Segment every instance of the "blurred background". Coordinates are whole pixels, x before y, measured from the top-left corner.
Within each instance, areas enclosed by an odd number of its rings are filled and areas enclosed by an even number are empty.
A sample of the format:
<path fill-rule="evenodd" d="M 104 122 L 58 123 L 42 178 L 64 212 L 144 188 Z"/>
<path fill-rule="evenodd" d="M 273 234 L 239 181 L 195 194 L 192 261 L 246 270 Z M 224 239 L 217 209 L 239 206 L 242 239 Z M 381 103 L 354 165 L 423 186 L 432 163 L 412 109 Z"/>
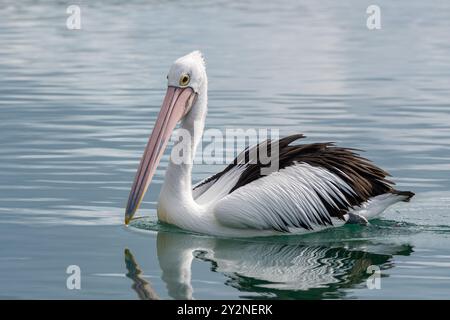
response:
<path fill-rule="evenodd" d="M 0 298 L 148 298 L 130 287 L 141 278 L 162 298 L 428 298 L 450 298 L 450 39 L 450 3 L 446 1 L 348 1 L 345 5 L 331 1 L 199 1 L 21 1 L 3 0 L 0 4 L 0 294 Z M 166 74 L 173 60 L 197 48 L 205 54 L 209 81 L 208 128 L 277 128 L 282 135 L 299 132 L 308 136 L 308 141 L 335 141 L 341 145 L 366 150 L 364 155 L 391 173 L 400 190 L 413 190 L 417 195 L 412 202 L 389 210 L 384 218 L 367 228 L 351 227 L 310 236 L 259 241 L 219 240 L 185 234 L 153 224 L 151 232 L 139 233 L 122 227 L 124 208 L 138 162 L 158 112 L 166 87 Z M 155 221 L 155 207 L 168 159 L 167 151 L 139 212 Z M 82 290 L 66 289 L 67 265 L 79 265 L 82 272 Z M 366 267 L 372 263 L 380 266 L 383 275 L 380 290 L 368 290 Z M 381 30 L 368 30 L 366 7 L 374 4 L 381 8 Z M 81 10 L 81 30 L 67 29 L 68 6 L 77 4 Z M 218 171 L 224 165 L 196 165 L 194 182 Z M 187 261 L 168 261 L 164 258 L 187 254 Z M 193 280 L 178 279 L 188 268 Z M 259 252 L 254 257 L 244 252 Z"/>

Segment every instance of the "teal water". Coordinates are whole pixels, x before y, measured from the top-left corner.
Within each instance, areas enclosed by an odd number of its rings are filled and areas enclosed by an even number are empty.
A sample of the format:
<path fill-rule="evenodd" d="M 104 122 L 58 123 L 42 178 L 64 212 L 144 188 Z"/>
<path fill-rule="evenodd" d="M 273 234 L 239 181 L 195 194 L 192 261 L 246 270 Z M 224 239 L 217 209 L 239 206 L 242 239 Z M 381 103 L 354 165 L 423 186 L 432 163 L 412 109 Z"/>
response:
<path fill-rule="evenodd" d="M 264 5 L 260 0 L 243 3 L 192 1 L 79 1 L 83 29 L 75 31 L 65 28 L 67 1 L 4 1 L 0 3 L 0 250 L 0 298 L 125 299 L 149 298 L 344 299 L 450 298 L 450 42 L 450 3 L 443 1 L 377 1 L 382 13 L 382 30 L 370 31 L 366 28 L 366 4 L 356 0 L 343 5 L 332 1 L 273 1 Z M 399 189 L 412 190 L 418 195 L 410 203 L 396 205 L 368 227 L 349 226 L 300 237 L 235 240 L 194 235 L 155 222 L 155 207 L 167 163 L 165 155 L 138 215 L 147 216 L 135 222 L 147 231 L 123 227 L 123 213 L 134 174 L 164 94 L 166 73 L 172 61 L 197 48 L 206 55 L 210 92 L 207 128 L 278 128 L 283 135 L 302 131 L 310 141 L 335 141 L 341 145 L 368 150 L 363 154 L 391 173 Z M 67 290 L 67 266 L 78 265 L 81 270 L 81 290 Z M 381 271 L 380 290 L 367 288 L 368 266 L 377 265 Z M 197 165 L 193 177 L 195 182 L 221 169 L 222 165 Z"/>

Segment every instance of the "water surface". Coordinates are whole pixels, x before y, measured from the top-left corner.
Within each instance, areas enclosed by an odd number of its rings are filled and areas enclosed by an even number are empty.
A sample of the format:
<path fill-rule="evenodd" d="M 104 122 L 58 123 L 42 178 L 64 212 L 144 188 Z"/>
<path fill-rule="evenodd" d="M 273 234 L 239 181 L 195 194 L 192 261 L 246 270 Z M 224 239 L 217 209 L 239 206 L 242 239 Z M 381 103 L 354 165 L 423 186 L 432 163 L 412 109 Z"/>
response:
<path fill-rule="evenodd" d="M 366 4 L 354 0 L 342 5 L 331 1 L 282 1 L 241 3 L 194 1 L 78 1 L 82 11 L 82 30 L 75 31 L 65 28 L 67 1 L 3 1 L 0 5 L 0 183 L 0 298 L 136 299 L 141 298 L 285 298 L 289 299 L 334 298 L 450 298 L 450 41 L 450 3 L 443 1 L 377 1 L 382 10 L 382 30 L 370 31 L 366 28 Z M 367 150 L 365 155 L 390 172 L 399 189 L 413 190 L 417 195 L 412 202 L 390 208 L 382 218 L 366 228 L 350 226 L 303 237 L 231 240 L 192 235 L 173 228 L 156 226 L 154 232 L 139 232 L 122 226 L 124 208 L 134 174 L 164 94 L 166 73 L 172 61 L 197 48 L 206 55 L 210 92 L 207 128 L 278 128 L 283 135 L 302 131 L 310 141 L 335 141 L 341 145 Z M 167 163 L 166 154 L 139 213 L 154 222 L 156 203 Z M 66 289 L 66 267 L 77 264 L 82 270 L 82 290 Z M 381 290 L 369 290 L 366 284 L 370 264 L 381 267 Z M 222 165 L 197 165 L 193 177 L 195 182 L 221 169 Z"/>

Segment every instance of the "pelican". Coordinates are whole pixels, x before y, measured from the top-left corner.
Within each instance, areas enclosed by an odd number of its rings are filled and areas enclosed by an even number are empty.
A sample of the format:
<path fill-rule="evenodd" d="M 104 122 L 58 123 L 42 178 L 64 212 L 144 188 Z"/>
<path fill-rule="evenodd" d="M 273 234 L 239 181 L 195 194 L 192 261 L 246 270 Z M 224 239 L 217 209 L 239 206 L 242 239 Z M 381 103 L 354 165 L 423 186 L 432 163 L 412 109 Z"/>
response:
<path fill-rule="evenodd" d="M 388 173 L 357 154 L 355 149 L 337 147 L 332 143 L 293 144 L 298 140 L 305 137 L 301 134 L 294 134 L 275 141 L 269 140 L 252 148 L 247 149 L 222 171 L 192 186 L 191 175 L 193 161 L 174 162 L 171 156 L 157 205 L 157 214 L 160 221 L 197 233 L 223 237 L 252 237 L 294 234 L 319 231 L 327 228 L 340 226 L 346 223 L 367 224 L 369 220 L 379 215 L 389 206 L 400 201 L 408 201 L 414 196 L 412 192 L 395 190 L 391 181 L 387 180 Z M 129 196 L 125 214 L 125 225 L 129 223 L 139 206 L 149 186 L 172 133 L 178 123 L 191 137 L 189 148 L 184 150 L 186 159 L 193 159 L 202 136 L 207 110 L 207 93 L 208 83 L 204 58 L 200 51 L 195 51 L 176 60 L 168 72 L 168 88 L 159 114 L 139 165 Z M 263 146 L 277 145 L 278 169 L 269 174 L 262 174 L 262 168 L 267 167 L 260 162 L 250 161 L 250 150 Z"/>

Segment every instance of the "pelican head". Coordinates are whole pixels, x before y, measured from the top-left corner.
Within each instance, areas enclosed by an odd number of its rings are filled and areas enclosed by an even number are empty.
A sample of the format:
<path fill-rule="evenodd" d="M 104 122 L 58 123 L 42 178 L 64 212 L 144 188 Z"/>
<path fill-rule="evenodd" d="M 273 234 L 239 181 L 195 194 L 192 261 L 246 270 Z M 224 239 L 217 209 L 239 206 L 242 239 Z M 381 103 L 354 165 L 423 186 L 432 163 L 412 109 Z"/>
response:
<path fill-rule="evenodd" d="M 196 101 L 199 94 L 206 82 L 206 73 L 204 60 L 202 55 L 199 51 L 195 51 L 176 60 L 171 67 L 167 77 L 168 81 L 168 88 L 159 114 L 139 165 L 128 200 L 125 216 L 125 224 L 129 223 L 140 204 L 144 196 L 159 163 L 171 134 L 178 122 L 182 121 L 188 114 L 196 108 Z"/>
<path fill-rule="evenodd" d="M 172 65 L 170 69 L 167 77 L 168 81 L 168 86 L 171 87 L 185 88 L 188 87 L 192 89 L 197 94 L 201 89 L 202 85 L 206 78 L 206 73 L 204 60 L 203 56 L 200 51 L 194 51 L 176 60 Z"/>

